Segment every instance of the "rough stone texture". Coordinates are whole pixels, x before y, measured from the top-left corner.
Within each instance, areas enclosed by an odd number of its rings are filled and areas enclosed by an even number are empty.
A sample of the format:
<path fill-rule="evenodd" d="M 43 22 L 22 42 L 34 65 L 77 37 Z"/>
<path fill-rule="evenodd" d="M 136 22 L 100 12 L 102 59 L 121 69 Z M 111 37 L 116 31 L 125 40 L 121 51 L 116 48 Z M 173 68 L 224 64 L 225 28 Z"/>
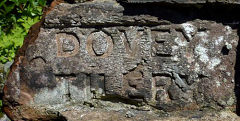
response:
<path fill-rule="evenodd" d="M 142 116 L 147 112 L 153 116 L 145 120 L 156 119 L 159 111 L 171 112 L 174 111 L 186 111 L 199 110 L 205 108 L 212 108 L 216 110 L 232 107 L 236 105 L 236 99 L 234 91 L 235 83 L 235 73 L 234 68 L 236 61 L 236 52 L 239 39 L 237 29 L 232 26 L 211 20 L 206 20 L 194 19 L 187 21 L 178 21 L 164 20 L 154 14 L 144 14 L 140 9 L 138 15 L 125 13 L 130 11 L 127 5 L 121 5 L 114 1 L 107 0 L 99 2 L 96 1 L 76 4 L 69 4 L 63 3 L 57 6 L 46 16 L 44 24 L 40 29 L 38 35 L 26 40 L 24 45 L 19 52 L 12 67 L 6 84 L 4 90 L 4 99 L 5 105 L 4 110 L 12 120 L 71 120 L 72 114 L 75 115 L 72 110 L 76 108 L 88 107 L 85 112 L 96 112 L 91 108 L 103 108 L 104 115 L 109 115 L 108 111 L 117 110 L 121 113 L 118 116 L 134 117 L 135 113 L 125 111 L 131 109 Z M 76 111 L 77 114 L 87 115 L 82 112 Z M 101 120 L 110 120 L 108 118 Z M 99 115 L 97 112 L 95 116 Z"/>
<path fill-rule="evenodd" d="M 1 90 L 3 89 L 4 85 L 4 81 L 6 77 L 5 76 L 4 69 L 4 65 L 2 64 L 0 64 L 0 81 L 1 87 L 0 85 Z M 0 92 L 3 93 L 2 91 Z"/>
<path fill-rule="evenodd" d="M 8 62 L 4 64 L 1 64 L 0 62 L 0 95 L 3 95 L 3 89 L 5 81 L 6 82 L 8 71 L 9 73 L 10 67 L 11 66 L 13 62 Z"/>
<path fill-rule="evenodd" d="M 3 115 L 0 119 L 2 121 L 12 121 L 6 116 L 8 115 L 4 114 Z"/>

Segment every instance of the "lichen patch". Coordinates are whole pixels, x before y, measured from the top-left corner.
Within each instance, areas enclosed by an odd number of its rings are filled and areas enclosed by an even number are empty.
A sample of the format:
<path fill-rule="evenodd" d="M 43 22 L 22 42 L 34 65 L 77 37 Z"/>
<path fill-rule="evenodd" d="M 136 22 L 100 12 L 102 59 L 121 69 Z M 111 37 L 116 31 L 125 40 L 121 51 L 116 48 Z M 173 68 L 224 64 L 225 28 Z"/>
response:
<path fill-rule="evenodd" d="M 196 46 L 198 47 L 195 48 L 195 55 L 196 53 L 199 57 L 199 60 L 204 63 L 206 64 L 209 60 L 208 53 L 207 55 L 208 50 L 209 49 L 207 49 L 201 45 L 200 44 Z"/>
<path fill-rule="evenodd" d="M 186 46 L 187 45 L 187 41 L 186 41 L 179 37 L 177 37 L 173 40 L 180 46 Z"/>
<path fill-rule="evenodd" d="M 215 41 L 215 45 L 220 45 L 221 43 L 222 41 L 223 43 L 224 37 L 222 36 L 218 36 L 220 37 L 217 37 Z"/>
<path fill-rule="evenodd" d="M 202 42 L 207 43 L 209 41 L 207 37 L 210 36 L 205 32 L 199 32 L 194 36 L 196 36 L 200 37 Z"/>
<path fill-rule="evenodd" d="M 208 69 L 212 70 L 218 65 L 222 62 L 221 61 L 219 58 L 212 58 L 209 62 L 208 67 L 207 65 Z"/>
<path fill-rule="evenodd" d="M 186 33 L 186 35 L 190 38 L 188 39 L 192 39 L 192 35 L 196 32 L 196 27 L 189 23 L 185 23 L 181 24 L 183 28 Z"/>

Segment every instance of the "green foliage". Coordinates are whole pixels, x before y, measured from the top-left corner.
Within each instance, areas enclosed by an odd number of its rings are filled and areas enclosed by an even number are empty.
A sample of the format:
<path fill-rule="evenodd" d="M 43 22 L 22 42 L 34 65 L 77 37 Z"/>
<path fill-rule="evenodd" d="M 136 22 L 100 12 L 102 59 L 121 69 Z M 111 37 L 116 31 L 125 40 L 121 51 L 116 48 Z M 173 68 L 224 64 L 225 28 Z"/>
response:
<path fill-rule="evenodd" d="M 10 61 L 14 58 L 16 50 L 20 48 L 22 46 L 24 38 L 27 34 L 30 27 L 35 23 L 39 21 L 42 14 L 42 9 L 46 4 L 46 0 L 1 0 L 0 3 L 0 62 L 3 63 L 7 63 L 5 62 Z"/>

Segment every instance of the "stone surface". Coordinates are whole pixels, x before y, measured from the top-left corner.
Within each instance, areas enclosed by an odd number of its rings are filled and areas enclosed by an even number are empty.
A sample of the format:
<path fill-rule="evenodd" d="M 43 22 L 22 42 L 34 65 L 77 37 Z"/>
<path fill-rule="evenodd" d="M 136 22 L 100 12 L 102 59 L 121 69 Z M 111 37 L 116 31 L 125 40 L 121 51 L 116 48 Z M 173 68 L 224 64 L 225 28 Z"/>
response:
<path fill-rule="evenodd" d="M 2 121 L 12 121 L 4 114 L 0 119 Z"/>
<path fill-rule="evenodd" d="M 4 81 L 6 77 L 5 76 L 4 69 L 4 65 L 2 64 L 0 64 L 0 78 L 1 88 L 0 86 L 1 90 L 3 90 L 4 85 Z M 2 91 L 0 92 L 3 93 Z"/>
<path fill-rule="evenodd" d="M 0 62 L 0 95 L 3 95 L 3 90 L 4 84 L 6 81 L 8 72 L 9 72 L 11 64 L 12 66 L 13 61 L 9 62 L 6 62 L 8 63 L 2 64 Z"/>
<path fill-rule="evenodd" d="M 122 5 L 114 1 L 109 0 L 105 1 L 97 1 L 75 4 L 71 4 L 63 3 L 55 7 L 45 18 L 44 25 L 40 27 L 38 35 L 33 37 L 27 38 L 24 45 L 20 50 L 11 69 L 8 79 L 4 88 L 4 110 L 12 120 L 72 120 L 75 111 L 71 112 L 75 107 L 80 110 L 86 106 L 86 111 L 79 112 L 84 116 L 87 111 L 92 113 L 100 111 L 107 113 L 103 115 L 110 115 L 109 111 L 117 110 L 121 112 L 115 117 L 122 117 L 126 118 L 126 113 L 137 115 L 139 113 L 143 116 L 148 112 L 152 117 L 148 118 L 148 114 L 144 119 L 156 119 L 155 115 L 159 115 L 157 111 L 163 111 L 168 112 L 201 110 L 204 108 L 212 108 L 217 110 L 234 107 L 236 104 L 236 99 L 234 91 L 235 83 L 235 73 L 234 68 L 236 61 L 236 54 L 238 42 L 238 33 L 236 28 L 225 23 L 225 21 L 219 22 L 209 20 L 191 19 L 187 21 L 171 21 L 172 19 L 164 20 L 160 18 L 163 14 L 159 13 L 160 16 L 147 12 L 148 14 L 141 13 L 142 10 L 135 9 L 136 14 L 126 5 Z M 179 12 L 173 8 L 174 14 Z M 99 113 L 95 113 L 97 120 Z M 130 113 L 126 111 L 131 109 Z M 107 116 L 104 120 L 108 120 Z"/>

